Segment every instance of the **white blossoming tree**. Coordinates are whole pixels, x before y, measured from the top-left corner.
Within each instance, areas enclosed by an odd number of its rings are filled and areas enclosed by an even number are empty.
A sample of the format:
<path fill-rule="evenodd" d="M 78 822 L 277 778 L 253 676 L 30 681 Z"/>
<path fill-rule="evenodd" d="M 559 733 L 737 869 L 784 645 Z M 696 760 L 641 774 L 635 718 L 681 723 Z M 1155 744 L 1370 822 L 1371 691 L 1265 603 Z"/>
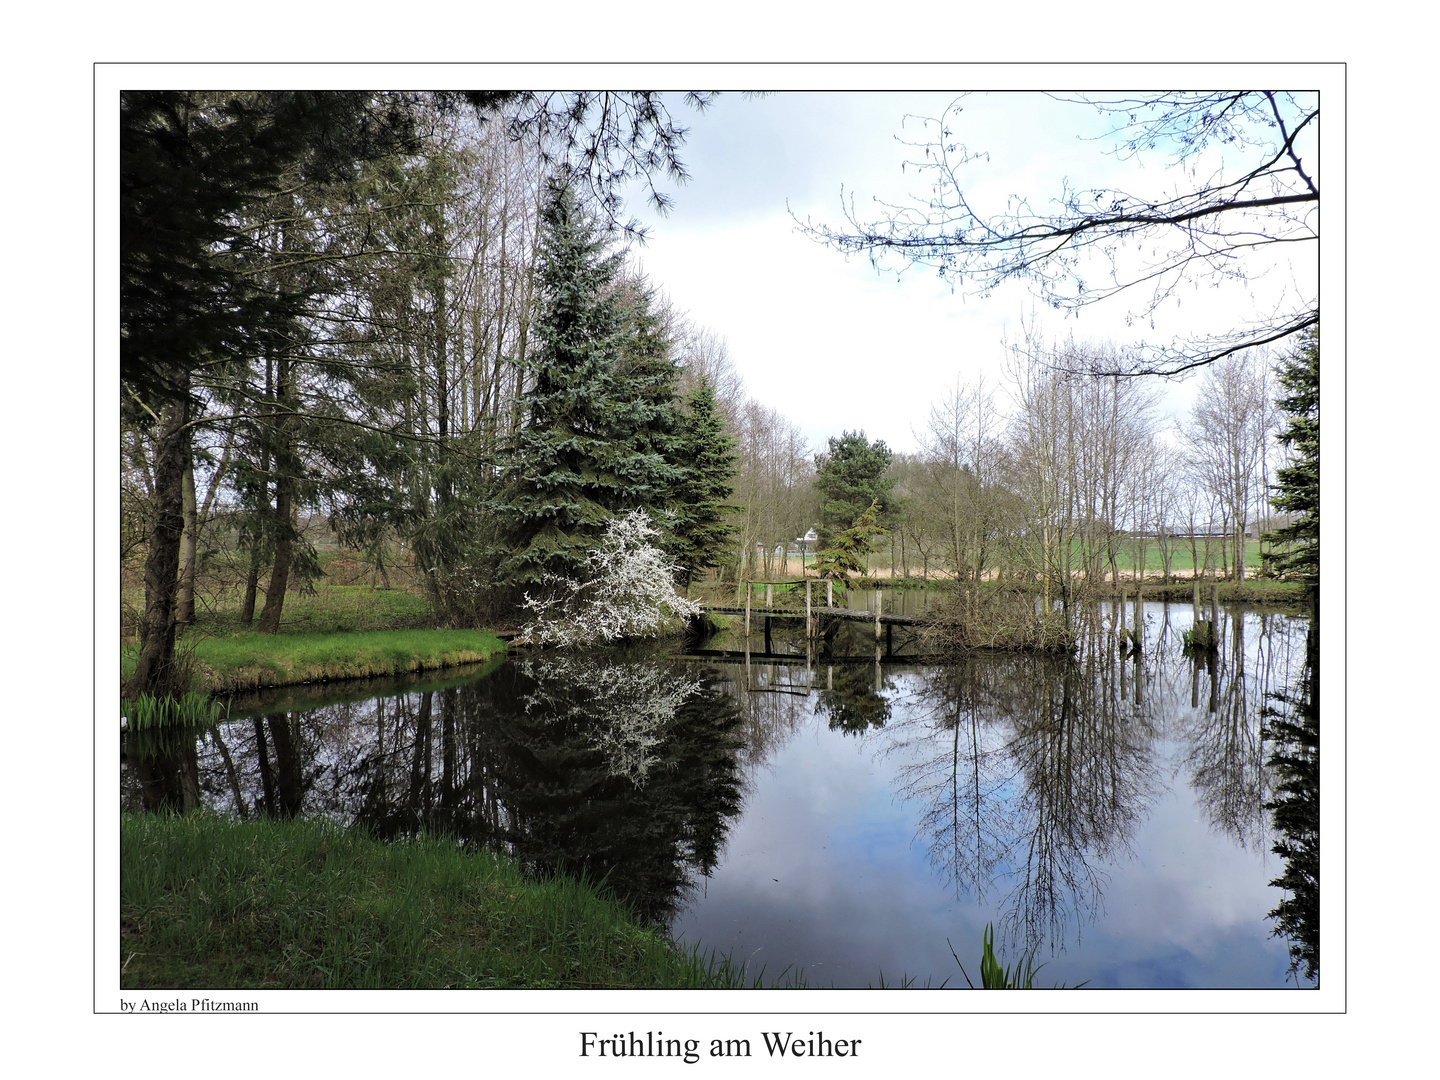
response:
<path fill-rule="evenodd" d="M 699 615 L 702 606 L 675 591 L 676 565 L 654 542 L 659 533 L 645 512 L 637 509 L 612 520 L 607 527 L 600 547 L 589 552 L 583 581 L 550 574 L 543 579 L 544 593 L 537 597 L 527 592 L 522 606 L 533 615 L 517 640 L 531 644 L 582 645 L 620 639 L 657 636 L 671 619 Z"/>

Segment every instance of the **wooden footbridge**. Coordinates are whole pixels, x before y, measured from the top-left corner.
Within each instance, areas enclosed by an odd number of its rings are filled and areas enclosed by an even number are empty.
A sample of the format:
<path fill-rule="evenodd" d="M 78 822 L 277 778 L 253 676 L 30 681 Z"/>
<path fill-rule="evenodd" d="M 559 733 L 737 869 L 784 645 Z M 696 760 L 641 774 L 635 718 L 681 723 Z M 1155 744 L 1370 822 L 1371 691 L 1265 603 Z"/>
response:
<path fill-rule="evenodd" d="M 704 610 L 708 613 L 744 615 L 744 637 L 751 637 L 756 621 L 763 620 L 763 631 L 768 643 L 772 620 L 789 620 L 804 619 L 807 639 L 814 639 L 824 633 L 828 623 L 835 620 L 873 623 L 877 642 L 884 638 L 889 646 L 894 625 L 914 625 L 921 621 L 917 616 L 883 612 L 882 590 L 875 588 L 873 609 L 864 610 L 835 606 L 833 581 L 825 580 L 824 605 L 819 605 L 816 587 L 821 583 L 812 578 L 804 581 L 804 605 L 776 604 L 776 586 L 784 586 L 786 591 L 781 596 L 795 596 L 798 592 L 799 581 L 758 581 L 749 583 L 744 607 L 707 605 Z M 755 586 L 764 586 L 765 591 L 763 607 L 754 603 Z"/>

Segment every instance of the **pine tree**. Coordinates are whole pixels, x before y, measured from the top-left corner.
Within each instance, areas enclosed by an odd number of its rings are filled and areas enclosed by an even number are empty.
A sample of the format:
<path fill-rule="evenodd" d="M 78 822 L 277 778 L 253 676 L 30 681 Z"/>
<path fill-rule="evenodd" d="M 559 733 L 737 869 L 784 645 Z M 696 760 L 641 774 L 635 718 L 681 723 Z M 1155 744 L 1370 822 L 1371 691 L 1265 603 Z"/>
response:
<path fill-rule="evenodd" d="M 821 544 L 827 544 L 841 531 L 865 513 L 874 502 L 878 521 L 886 518 L 891 510 L 893 480 L 882 476 L 891 464 L 892 455 L 884 441 L 869 442 L 863 432 L 845 431 L 840 439 L 828 439 L 828 452 L 817 454 L 815 486 L 821 497 Z"/>
<path fill-rule="evenodd" d="M 717 408 L 713 385 L 703 378 L 687 399 L 684 433 L 680 441 L 680 459 L 683 465 L 672 507 L 671 553 L 682 569 L 683 583 L 687 588 L 695 572 L 722 564 L 730 550 L 735 529 L 723 519 L 739 508 L 725 505 L 733 493 L 738 461 L 735 438 L 727 432 Z"/>
<path fill-rule="evenodd" d="M 879 524 L 879 502 L 877 498 L 849 528 L 832 536 L 831 541 L 817 552 L 813 568 L 820 578 L 846 581 L 851 571 L 863 575 L 866 570 L 866 557 L 873 551 L 872 538 L 890 531 Z"/>

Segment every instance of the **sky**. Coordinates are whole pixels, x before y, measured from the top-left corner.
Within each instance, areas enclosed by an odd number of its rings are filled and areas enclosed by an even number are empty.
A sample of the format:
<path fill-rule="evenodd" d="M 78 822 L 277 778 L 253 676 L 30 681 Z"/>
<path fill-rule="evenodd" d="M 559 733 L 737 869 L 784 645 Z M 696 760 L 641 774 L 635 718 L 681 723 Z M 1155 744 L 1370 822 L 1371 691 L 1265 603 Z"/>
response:
<path fill-rule="evenodd" d="M 1137 303 L 1121 296 L 1066 318 L 1044 307 L 1019 283 L 1004 285 L 984 300 L 953 287 L 928 267 L 874 267 L 868 257 L 831 251 L 800 232 L 800 221 L 844 227 L 844 207 L 853 202 L 860 221 L 878 220 L 885 206 L 911 206 L 928 193 L 929 181 L 915 170 L 931 131 L 919 118 L 940 116 L 957 97 L 956 92 L 781 92 L 760 98 L 726 93 L 702 114 L 675 101 L 672 114 L 690 130 L 681 156 L 692 179 L 683 185 L 661 184 L 674 199 L 670 213 L 660 217 L 643 202 L 644 192 L 632 187 L 625 211 L 650 229 L 634 256 L 654 283 L 695 322 L 721 335 L 750 395 L 796 423 L 814 451 L 845 430 L 860 429 L 897 451 L 916 452 L 932 404 L 960 381 L 1003 385 L 1004 342 L 1019 340 L 1022 319 L 1034 321 L 1047 339 L 1123 345 L 1139 333 L 1124 324 Z M 999 211 L 1010 194 L 1026 195 L 1038 211 L 1060 192 L 1064 179 L 1077 186 L 1112 186 L 1131 191 L 1186 183 L 1159 153 L 1139 165 L 1109 156 L 1105 118 L 1084 104 L 1056 101 L 1037 93 L 1003 92 L 967 95 L 950 127 L 956 140 L 988 156 L 962 173 L 967 194 L 978 212 Z M 1225 294 L 1185 290 L 1144 329 L 1153 342 L 1196 327 L 1226 327 L 1286 278 L 1282 273 Z M 1166 383 L 1162 412 L 1169 424 L 1188 410 L 1196 380 Z M 1296 269 L 1301 276 L 1314 275 L 1313 265 Z"/>

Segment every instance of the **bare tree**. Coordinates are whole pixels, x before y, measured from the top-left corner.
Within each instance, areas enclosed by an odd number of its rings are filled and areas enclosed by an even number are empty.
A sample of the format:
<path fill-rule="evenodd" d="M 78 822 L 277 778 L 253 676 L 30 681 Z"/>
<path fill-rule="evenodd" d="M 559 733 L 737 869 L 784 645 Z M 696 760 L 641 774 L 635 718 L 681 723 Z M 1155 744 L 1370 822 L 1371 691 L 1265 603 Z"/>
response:
<path fill-rule="evenodd" d="M 1012 195 L 1003 210 L 983 210 L 971 204 L 969 168 L 990 157 L 960 142 L 965 98 L 957 98 L 940 117 L 923 119 L 922 159 L 906 165 L 931 181 L 930 196 L 910 206 L 889 206 L 879 221 L 860 221 L 851 200 L 845 229 L 803 222 L 809 236 L 842 252 L 866 252 L 877 265 L 924 264 L 983 296 L 1010 279 L 1026 282 L 1047 305 L 1067 311 L 1123 296 L 1133 317 L 1147 319 L 1182 287 L 1243 282 L 1297 245 L 1313 253 L 1319 237 L 1318 96 L 1310 92 L 1228 91 L 1109 98 L 1051 95 L 1097 109 L 1109 122 L 1110 153 L 1136 167 L 1135 182 L 1143 185 L 1142 157 L 1169 156 L 1164 184 L 1141 191 L 1063 186 L 1050 202 L 1057 209 L 1036 211 L 1027 197 Z M 1204 335 L 1157 345 L 1138 344 L 1121 354 L 1074 359 L 1122 361 L 1117 366 L 1097 365 L 1089 370 L 1105 375 L 1176 374 L 1253 347 L 1278 341 L 1318 324 L 1318 276 L 1312 275 L 1274 301 L 1273 307 Z"/>
<path fill-rule="evenodd" d="M 979 582 L 995 557 L 995 539 L 1002 500 L 996 485 L 1001 448 L 998 439 L 1000 419 L 992 391 L 986 388 L 983 379 L 970 385 L 958 384 L 932 408 L 927 430 L 920 435 L 926 463 L 924 494 L 943 539 L 948 558 L 957 575 Z"/>
<path fill-rule="evenodd" d="M 1257 352 L 1231 356 L 1209 368 L 1203 377 L 1190 420 L 1184 429 L 1191 460 L 1203 484 L 1217 498 L 1234 553 L 1235 581 L 1244 581 L 1246 532 L 1254 513 L 1264 504 L 1266 464 L 1275 424 L 1275 411 L 1270 401 L 1267 364 Z"/>
<path fill-rule="evenodd" d="M 818 510 L 813 488 L 813 465 L 807 444 L 793 424 L 777 411 L 749 400 L 741 411 L 738 446 L 740 471 L 736 481 L 733 501 L 740 508 L 736 516 L 741 578 L 749 578 L 775 570 L 773 548 L 803 534 L 815 522 Z M 757 545 L 764 549 L 757 559 Z"/>

